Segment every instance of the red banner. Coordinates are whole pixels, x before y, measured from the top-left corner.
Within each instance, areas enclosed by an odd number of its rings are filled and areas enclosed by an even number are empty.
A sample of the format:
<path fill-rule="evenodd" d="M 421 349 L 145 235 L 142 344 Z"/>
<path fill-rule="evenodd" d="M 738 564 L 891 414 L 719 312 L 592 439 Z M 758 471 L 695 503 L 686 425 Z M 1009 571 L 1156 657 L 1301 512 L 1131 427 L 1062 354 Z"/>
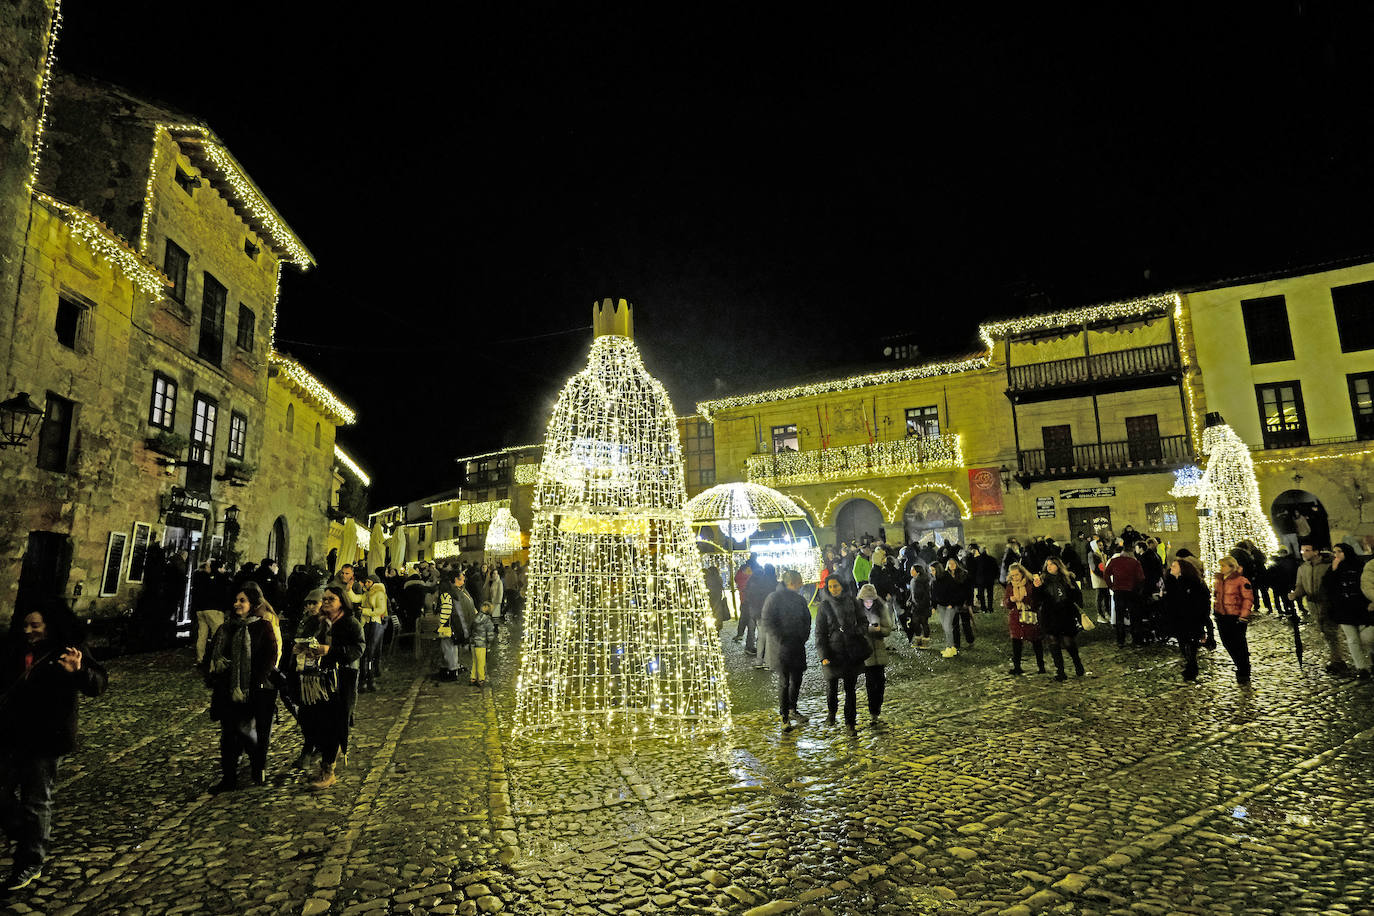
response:
<path fill-rule="evenodd" d="M 1004 511 L 1002 478 L 999 468 L 970 468 L 968 472 L 969 477 L 970 507 L 972 516 L 999 515 Z"/>

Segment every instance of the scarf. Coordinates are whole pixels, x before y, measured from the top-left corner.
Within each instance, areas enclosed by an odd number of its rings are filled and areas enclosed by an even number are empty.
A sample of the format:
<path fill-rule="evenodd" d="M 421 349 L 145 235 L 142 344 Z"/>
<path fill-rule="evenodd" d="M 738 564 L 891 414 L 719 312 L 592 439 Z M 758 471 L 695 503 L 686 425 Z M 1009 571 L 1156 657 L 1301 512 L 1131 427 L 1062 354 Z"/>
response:
<path fill-rule="evenodd" d="M 1027 581 L 1023 578 L 1020 586 L 1013 585 L 1009 579 L 1006 588 L 1014 607 L 1021 610 L 1026 608 L 1029 590 Z"/>
<path fill-rule="evenodd" d="M 216 656 L 212 665 L 212 672 L 228 672 L 231 701 L 238 703 L 247 703 L 252 686 L 252 631 L 254 625 L 263 622 L 257 617 L 235 618 L 224 625 L 226 644 Z"/>

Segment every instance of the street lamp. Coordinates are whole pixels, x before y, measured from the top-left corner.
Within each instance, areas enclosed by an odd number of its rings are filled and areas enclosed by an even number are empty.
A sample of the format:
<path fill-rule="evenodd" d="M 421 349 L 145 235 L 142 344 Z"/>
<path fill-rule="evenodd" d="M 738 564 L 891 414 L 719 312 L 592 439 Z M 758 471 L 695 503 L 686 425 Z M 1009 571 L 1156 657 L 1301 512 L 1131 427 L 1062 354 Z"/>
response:
<path fill-rule="evenodd" d="M 1011 481 L 1010 476 L 1011 472 L 1007 465 L 1004 463 L 999 469 L 1001 480 L 1004 487 L 1004 491 L 1009 494 Z"/>
<path fill-rule="evenodd" d="M 27 392 L 22 391 L 14 396 L 0 403 L 0 449 L 26 446 L 36 431 L 39 422 L 43 417 L 44 411 L 32 403 Z"/>

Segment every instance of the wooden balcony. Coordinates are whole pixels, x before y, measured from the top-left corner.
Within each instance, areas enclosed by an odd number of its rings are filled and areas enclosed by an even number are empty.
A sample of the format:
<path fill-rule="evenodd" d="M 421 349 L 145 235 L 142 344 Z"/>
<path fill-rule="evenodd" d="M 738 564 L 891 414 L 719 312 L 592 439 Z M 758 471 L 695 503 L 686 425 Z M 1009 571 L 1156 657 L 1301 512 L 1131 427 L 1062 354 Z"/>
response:
<path fill-rule="evenodd" d="M 749 482 L 771 487 L 918 474 L 963 467 L 963 459 L 959 434 L 947 434 L 934 437 L 913 436 L 908 439 L 815 450 L 753 456 L 746 459 L 746 475 Z"/>
<path fill-rule="evenodd" d="M 1137 348 L 1009 367 L 1007 395 L 1013 402 L 1021 403 L 1076 396 L 1093 392 L 1121 391 L 1177 383 L 1182 369 L 1177 349 L 1173 343 Z"/>
<path fill-rule="evenodd" d="M 1186 434 L 1152 439 L 1108 442 L 1076 445 L 1066 449 L 1025 449 L 1018 452 L 1019 470 L 1015 478 L 1025 486 L 1036 480 L 1076 478 L 1096 476 L 1103 478 L 1116 475 L 1157 472 L 1194 461 Z"/>

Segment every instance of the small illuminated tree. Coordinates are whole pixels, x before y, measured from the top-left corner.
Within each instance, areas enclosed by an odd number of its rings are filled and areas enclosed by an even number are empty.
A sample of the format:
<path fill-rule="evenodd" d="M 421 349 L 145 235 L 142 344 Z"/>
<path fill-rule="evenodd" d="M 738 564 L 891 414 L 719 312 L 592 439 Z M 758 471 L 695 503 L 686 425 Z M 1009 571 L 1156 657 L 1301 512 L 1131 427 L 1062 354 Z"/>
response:
<path fill-rule="evenodd" d="M 509 509 L 503 506 L 497 509 L 489 524 L 484 546 L 485 553 L 492 558 L 503 559 L 514 555 L 521 547 L 522 532 L 518 521 L 512 515 Z"/>
<path fill-rule="evenodd" d="M 730 722 L 724 662 L 687 513 L 683 469 L 675 415 L 663 386 L 647 372 L 632 338 L 630 304 L 606 300 L 595 308 L 595 335 L 587 366 L 568 381 L 553 411 L 536 482 L 528 577 L 529 606 L 514 720 L 515 734 L 541 741 L 577 741 L 600 737 L 668 737 L 722 728 Z"/>
<path fill-rule="evenodd" d="M 1209 413 L 1203 435 L 1203 451 L 1209 457 L 1200 481 L 1193 484 L 1180 483 L 1197 496 L 1200 534 L 1200 557 L 1210 572 L 1215 570 L 1216 560 L 1229 553 L 1241 540 L 1250 540 L 1268 556 L 1278 551 L 1278 540 L 1261 503 L 1250 450 L 1243 440 L 1215 413 Z"/>

